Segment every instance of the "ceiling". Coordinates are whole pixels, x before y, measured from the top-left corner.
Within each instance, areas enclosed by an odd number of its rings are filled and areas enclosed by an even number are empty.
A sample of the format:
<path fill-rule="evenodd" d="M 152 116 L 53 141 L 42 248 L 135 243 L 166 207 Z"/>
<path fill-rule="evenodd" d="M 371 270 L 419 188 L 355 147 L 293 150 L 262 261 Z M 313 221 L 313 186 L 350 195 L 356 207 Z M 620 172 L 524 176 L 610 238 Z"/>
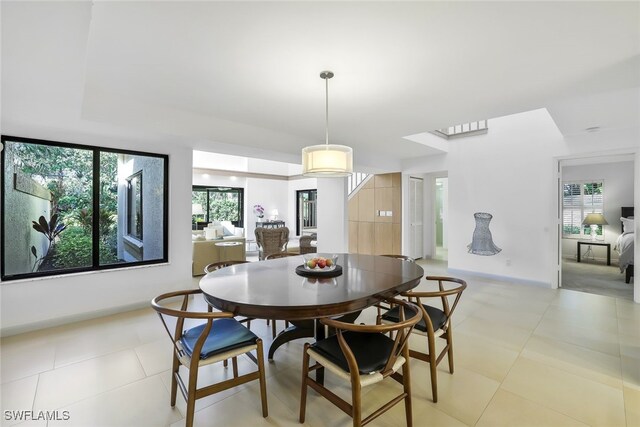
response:
<path fill-rule="evenodd" d="M 2 1 L 2 123 L 5 128 L 35 121 L 42 125 L 131 136 L 162 138 L 203 150 L 299 162 L 301 147 L 324 142 L 325 86 L 318 73 L 328 68 L 336 73 L 329 86 L 330 142 L 352 146 L 356 164 L 362 169 L 401 170 L 403 160 L 443 153 L 447 146 L 421 143 L 415 136 L 436 128 L 547 107 L 563 135 L 578 135 L 594 125 L 604 129 L 638 127 L 640 119 L 640 11 L 638 2 L 223 2 L 20 2 Z"/>

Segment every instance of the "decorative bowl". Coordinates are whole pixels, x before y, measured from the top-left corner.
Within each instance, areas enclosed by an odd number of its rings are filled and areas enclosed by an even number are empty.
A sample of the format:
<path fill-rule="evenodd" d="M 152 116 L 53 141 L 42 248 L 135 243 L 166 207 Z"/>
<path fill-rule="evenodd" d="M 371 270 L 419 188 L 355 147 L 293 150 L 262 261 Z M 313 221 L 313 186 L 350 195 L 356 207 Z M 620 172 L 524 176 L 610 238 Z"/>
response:
<path fill-rule="evenodd" d="M 306 270 L 313 271 L 331 271 L 335 269 L 338 257 L 338 255 L 328 254 L 324 254 L 310 253 L 303 255 L 304 261 L 304 266 Z"/>

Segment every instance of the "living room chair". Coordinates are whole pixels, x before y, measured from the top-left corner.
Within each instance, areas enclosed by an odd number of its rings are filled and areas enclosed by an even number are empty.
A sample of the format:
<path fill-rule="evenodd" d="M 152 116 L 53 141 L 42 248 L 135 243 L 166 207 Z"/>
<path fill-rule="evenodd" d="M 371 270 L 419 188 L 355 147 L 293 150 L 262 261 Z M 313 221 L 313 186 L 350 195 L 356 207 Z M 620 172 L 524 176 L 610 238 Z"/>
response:
<path fill-rule="evenodd" d="M 317 253 L 317 247 L 311 245 L 311 241 L 317 241 L 317 235 L 318 234 L 314 233 L 310 235 L 304 235 L 300 237 L 299 242 L 300 254 L 313 253 Z"/>
<path fill-rule="evenodd" d="M 171 407 L 175 406 L 178 386 L 187 404 L 186 419 L 186 427 L 192 427 L 196 400 L 227 389 L 255 380 L 259 379 L 262 411 L 263 418 L 268 416 L 264 361 L 262 340 L 233 318 L 233 314 L 228 312 L 200 312 L 188 310 L 189 300 L 203 293 L 198 289 L 165 293 L 153 299 L 151 305 L 158 314 L 173 344 L 173 354 L 171 392 Z M 198 373 L 199 367 L 232 358 L 233 364 L 233 378 L 228 379 L 205 387 L 197 388 Z M 237 356 L 246 354 L 257 364 L 258 370 L 238 376 Z M 196 326 L 184 331 L 185 319 L 206 321 Z M 172 317 L 176 319 L 175 332 L 171 333 L 165 317 Z M 189 375 L 186 384 L 180 375 L 180 365 L 188 369 Z M 180 309 L 171 308 L 166 304 L 176 299 L 182 300 Z M 250 353 L 256 350 L 256 356 Z"/>
<path fill-rule="evenodd" d="M 432 389 L 432 395 L 433 403 L 437 402 L 437 366 L 447 353 L 450 374 L 454 374 L 454 367 L 451 317 L 457 306 L 461 296 L 467 285 L 464 280 L 450 277 L 426 276 L 427 281 L 437 281 L 439 290 L 430 292 L 418 291 L 414 290 L 401 294 L 418 305 L 424 317 L 413 329 L 413 333 L 426 336 L 428 346 L 428 354 L 409 349 L 409 356 L 429 363 Z M 394 324 L 400 320 L 398 307 L 393 307 L 378 318 L 377 323 L 388 324 Z M 426 298 L 441 298 L 442 309 L 421 303 Z M 446 345 L 438 355 L 437 353 L 435 340 L 438 337 L 446 340 Z M 453 299 L 453 303 L 449 305 L 449 298 Z"/>
<path fill-rule="evenodd" d="M 264 260 L 269 254 L 286 252 L 289 236 L 289 231 L 288 227 L 271 228 L 257 227 L 255 230 L 256 243 L 259 251 L 259 260 Z"/>
<path fill-rule="evenodd" d="M 307 386 L 312 388 L 340 409 L 352 417 L 354 426 L 362 426 L 376 418 L 404 399 L 407 426 L 412 426 L 412 416 L 408 340 L 411 331 L 422 317 L 422 311 L 415 305 L 406 301 L 396 300 L 400 321 L 390 325 L 360 325 L 342 322 L 334 319 L 325 318 L 318 320 L 323 324 L 336 330 L 336 334 L 311 344 L 306 343 L 304 347 L 301 397 L 299 421 L 304 424 L 306 409 Z M 386 377 L 392 377 L 403 384 L 403 392 L 363 419 L 361 408 L 361 388 L 383 381 Z M 351 384 L 352 396 L 350 403 L 337 396 L 321 383 L 311 378 L 308 373 L 324 368 Z M 384 334 L 395 332 L 395 340 Z M 310 357 L 317 362 L 309 367 Z M 396 373 L 402 367 L 402 376 Z"/>

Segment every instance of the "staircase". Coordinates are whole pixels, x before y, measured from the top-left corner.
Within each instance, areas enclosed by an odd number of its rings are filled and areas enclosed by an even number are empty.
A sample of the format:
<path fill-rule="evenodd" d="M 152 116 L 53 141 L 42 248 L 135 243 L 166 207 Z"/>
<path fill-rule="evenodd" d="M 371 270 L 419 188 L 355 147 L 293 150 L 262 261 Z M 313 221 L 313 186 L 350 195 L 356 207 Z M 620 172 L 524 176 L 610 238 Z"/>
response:
<path fill-rule="evenodd" d="M 355 190 L 359 188 L 360 186 L 365 184 L 373 175 L 362 173 L 354 173 L 346 178 L 348 178 L 348 196 L 349 198 L 354 194 Z"/>

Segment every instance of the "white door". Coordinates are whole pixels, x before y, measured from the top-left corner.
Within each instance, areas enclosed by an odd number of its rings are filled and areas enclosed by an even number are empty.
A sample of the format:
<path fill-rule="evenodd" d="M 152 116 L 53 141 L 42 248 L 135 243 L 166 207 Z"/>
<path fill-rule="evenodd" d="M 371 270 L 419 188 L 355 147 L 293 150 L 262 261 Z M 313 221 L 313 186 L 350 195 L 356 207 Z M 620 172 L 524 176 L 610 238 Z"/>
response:
<path fill-rule="evenodd" d="M 423 245 L 423 180 L 419 178 L 409 177 L 409 184 L 410 236 L 410 255 L 413 259 L 422 258 L 424 254 Z"/>

